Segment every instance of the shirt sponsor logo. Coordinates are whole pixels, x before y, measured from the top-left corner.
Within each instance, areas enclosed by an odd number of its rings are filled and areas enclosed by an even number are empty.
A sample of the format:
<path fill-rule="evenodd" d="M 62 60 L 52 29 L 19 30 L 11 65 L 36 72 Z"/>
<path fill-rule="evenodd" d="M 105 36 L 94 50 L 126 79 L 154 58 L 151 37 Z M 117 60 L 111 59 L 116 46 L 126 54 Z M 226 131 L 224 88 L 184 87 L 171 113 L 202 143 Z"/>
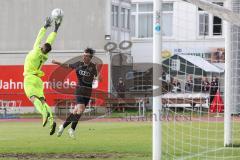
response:
<path fill-rule="evenodd" d="M 90 73 L 86 71 L 80 70 L 78 71 L 79 75 L 80 75 L 89 77 L 90 75 Z"/>

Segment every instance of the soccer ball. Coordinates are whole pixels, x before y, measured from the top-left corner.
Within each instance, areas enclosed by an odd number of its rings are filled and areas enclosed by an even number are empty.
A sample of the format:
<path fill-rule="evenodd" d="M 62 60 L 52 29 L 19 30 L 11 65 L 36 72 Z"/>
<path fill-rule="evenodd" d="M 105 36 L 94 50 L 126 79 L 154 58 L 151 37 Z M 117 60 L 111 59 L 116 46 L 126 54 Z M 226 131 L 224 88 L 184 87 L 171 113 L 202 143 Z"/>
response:
<path fill-rule="evenodd" d="M 64 13 L 62 9 L 57 8 L 53 10 L 52 9 L 51 18 L 57 22 L 59 22 L 63 17 Z"/>

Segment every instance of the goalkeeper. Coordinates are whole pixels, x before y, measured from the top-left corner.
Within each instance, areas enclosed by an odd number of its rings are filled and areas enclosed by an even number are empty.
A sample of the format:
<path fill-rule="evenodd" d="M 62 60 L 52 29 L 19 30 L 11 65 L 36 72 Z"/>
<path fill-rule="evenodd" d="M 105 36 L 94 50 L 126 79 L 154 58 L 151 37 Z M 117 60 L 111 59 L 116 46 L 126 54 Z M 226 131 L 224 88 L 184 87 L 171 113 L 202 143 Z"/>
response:
<path fill-rule="evenodd" d="M 61 20 L 59 23 L 55 22 L 55 27 L 54 32 L 51 33 L 48 37 L 46 41 L 46 43 L 41 46 L 41 42 L 45 35 L 47 28 L 51 26 L 52 21 L 50 17 L 47 17 L 45 23 L 44 27 L 41 28 L 34 44 L 33 50 L 30 51 L 27 55 L 25 59 L 24 66 L 24 89 L 25 93 L 30 100 L 34 105 L 39 113 L 41 113 L 43 121 L 42 125 L 43 125 L 44 128 L 49 120 L 50 126 L 50 135 L 54 135 L 56 127 L 56 122 L 54 122 L 53 114 L 51 109 L 46 102 L 46 100 L 43 92 L 44 88 L 43 86 L 43 82 L 40 78 L 44 76 L 44 72 L 41 69 L 42 65 L 46 62 L 48 58 L 48 54 L 51 50 L 51 46 L 55 40 L 58 29 L 61 23 Z"/>

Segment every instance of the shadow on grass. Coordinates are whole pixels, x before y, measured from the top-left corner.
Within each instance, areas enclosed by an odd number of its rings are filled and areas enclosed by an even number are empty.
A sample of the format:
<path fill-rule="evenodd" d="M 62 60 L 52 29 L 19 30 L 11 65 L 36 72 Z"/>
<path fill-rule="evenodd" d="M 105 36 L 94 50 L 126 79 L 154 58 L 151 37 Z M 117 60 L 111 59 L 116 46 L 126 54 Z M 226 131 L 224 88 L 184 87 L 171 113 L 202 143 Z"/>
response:
<path fill-rule="evenodd" d="M 228 145 L 225 146 L 228 147 L 240 148 L 240 144 L 230 144 Z"/>

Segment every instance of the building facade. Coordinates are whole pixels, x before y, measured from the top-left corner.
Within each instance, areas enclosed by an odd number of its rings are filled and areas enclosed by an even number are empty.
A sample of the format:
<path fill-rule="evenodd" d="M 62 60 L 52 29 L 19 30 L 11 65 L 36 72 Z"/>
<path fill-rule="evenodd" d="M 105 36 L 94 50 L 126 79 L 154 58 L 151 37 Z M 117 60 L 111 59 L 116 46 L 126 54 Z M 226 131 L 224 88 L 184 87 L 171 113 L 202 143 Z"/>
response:
<path fill-rule="evenodd" d="M 224 50 L 224 34 L 225 30 L 224 21 L 217 17 L 189 3 L 179 0 L 163 0 L 162 9 L 162 23 L 163 45 L 163 52 L 173 55 L 174 54 L 184 54 L 197 55 L 210 61 L 214 61 L 214 57 L 213 53 L 219 50 Z M 131 36 L 133 44 L 132 50 L 132 54 L 134 58 L 134 62 L 152 62 L 152 40 L 153 32 L 152 28 L 153 20 L 153 0 L 132 0 L 131 30 Z M 215 3 L 222 6 L 224 5 L 224 0 L 216 0 Z"/>

